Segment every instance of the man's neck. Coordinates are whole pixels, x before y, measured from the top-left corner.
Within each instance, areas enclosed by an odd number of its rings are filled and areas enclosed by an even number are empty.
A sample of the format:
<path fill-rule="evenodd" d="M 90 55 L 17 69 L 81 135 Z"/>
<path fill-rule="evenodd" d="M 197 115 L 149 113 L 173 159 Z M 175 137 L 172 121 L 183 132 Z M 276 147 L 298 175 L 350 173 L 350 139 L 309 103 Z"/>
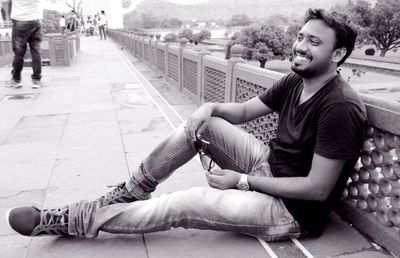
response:
<path fill-rule="evenodd" d="M 305 102 L 309 99 L 321 88 L 330 80 L 336 75 L 336 70 L 332 70 L 334 71 L 327 72 L 320 76 L 312 78 L 303 78 L 303 90 L 302 90 L 298 104 L 300 105 Z"/>
<path fill-rule="evenodd" d="M 337 74 L 336 69 L 332 69 L 331 71 L 327 72 L 322 75 L 316 77 L 310 78 L 303 78 L 303 83 L 304 87 L 303 90 L 307 95 L 316 93 L 319 89 L 325 85 L 325 84 Z"/>

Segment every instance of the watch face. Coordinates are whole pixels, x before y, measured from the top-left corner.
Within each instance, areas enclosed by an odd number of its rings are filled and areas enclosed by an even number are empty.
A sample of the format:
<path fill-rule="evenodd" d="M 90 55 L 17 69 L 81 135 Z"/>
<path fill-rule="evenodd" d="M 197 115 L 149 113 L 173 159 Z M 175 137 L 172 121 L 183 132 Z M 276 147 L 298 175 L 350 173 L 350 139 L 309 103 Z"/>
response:
<path fill-rule="evenodd" d="M 242 182 L 237 184 L 237 188 L 240 190 L 244 190 L 245 191 L 249 190 L 249 186 L 246 182 Z"/>

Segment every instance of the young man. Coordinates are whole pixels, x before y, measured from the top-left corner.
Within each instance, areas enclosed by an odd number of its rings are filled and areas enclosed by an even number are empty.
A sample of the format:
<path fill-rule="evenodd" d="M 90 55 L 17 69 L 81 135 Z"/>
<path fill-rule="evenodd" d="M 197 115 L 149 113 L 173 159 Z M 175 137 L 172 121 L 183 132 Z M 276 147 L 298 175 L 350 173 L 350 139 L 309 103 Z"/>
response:
<path fill-rule="evenodd" d="M 12 65 L 12 77 L 10 81 L 6 82 L 6 87 L 21 88 L 23 85 L 21 81 L 21 74 L 24 62 L 24 58 L 28 43 L 32 59 L 32 65 L 33 73 L 31 77 L 32 81 L 32 88 L 36 89 L 42 87 L 41 78 L 41 71 L 42 73 L 41 64 L 40 46 L 43 36 L 42 24 L 43 14 L 43 10 L 41 0 L 12 0 L 12 5 L 11 18 L 13 23 L 12 32 L 12 46 L 14 54 L 14 57 Z"/>
<path fill-rule="evenodd" d="M 99 16 L 99 22 L 98 22 L 100 38 L 101 40 L 103 39 L 105 40 L 107 38 L 106 33 L 106 29 L 108 25 L 108 21 L 104 10 L 101 10 L 101 12 Z"/>
<path fill-rule="evenodd" d="M 361 149 L 367 124 L 365 108 L 358 95 L 336 71 L 338 65 L 342 64 L 352 51 L 357 33 L 341 16 L 320 9 L 307 11 L 304 24 L 293 46 L 292 73 L 282 78 L 263 94 L 243 103 L 206 103 L 196 110 L 185 123 L 159 145 L 142 162 L 129 180 L 95 201 L 82 201 L 57 209 L 40 210 L 34 207 L 23 207 L 12 209 L 9 213 L 8 219 L 12 228 L 19 233 L 27 236 L 46 235 L 66 235 L 95 237 L 100 230 L 113 233 L 142 233 L 167 230 L 173 227 L 180 227 L 238 232 L 271 241 L 297 237 L 306 234 L 318 235 L 322 233 L 324 223 L 334 204 L 338 200 Z M 207 180 L 210 187 L 199 187 L 169 194 L 156 198 L 150 198 L 151 192 L 176 169 L 191 159 L 199 152 L 202 162 L 206 155 L 218 164 L 221 169 L 210 169 L 213 163 L 207 163 Z M 279 112 L 280 119 L 276 138 L 267 146 L 251 135 L 234 126 L 264 115 L 273 111 Z"/>
<path fill-rule="evenodd" d="M 66 23 L 65 17 L 63 14 L 60 19 L 59 24 L 61 30 L 61 34 L 64 34 L 65 33 Z"/>

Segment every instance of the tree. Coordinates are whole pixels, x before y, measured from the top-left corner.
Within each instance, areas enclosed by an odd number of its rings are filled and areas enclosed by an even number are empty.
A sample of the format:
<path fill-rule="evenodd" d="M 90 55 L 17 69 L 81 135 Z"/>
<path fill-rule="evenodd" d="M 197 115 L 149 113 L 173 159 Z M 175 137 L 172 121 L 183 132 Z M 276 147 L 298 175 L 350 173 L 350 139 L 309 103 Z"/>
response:
<path fill-rule="evenodd" d="M 168 18 L 170 19 L 165 19 L 160 21 L 160 27 L 163 28 L 180 28 L 182 25 L 182 21 L 177 18 Z"/>
<path fill-rule="evenodd" d="M 143 28 L 147 29 L 151 28 L 155 28 L 157 24 L 157 22 L 156 18 L 151 11 L 147 11 L 145 12 L 140 14 L 141 21 L 142 27 Z"/>
<path fill-rule="evenodd" d="M 185 38 L 189 40 L 193 40 L 193 31 L 190 29 L 184 29 L 180 31 L 179 30 L 178 37 L 179 38 Z"/>
<path fill-rule="evenodd" d="M 271 25 L 254 25 L 243 28 L 241 32 L 239 37 L 232 43 L 240 43 L 245 47 L 244 51 L 243 58 L 249 60 L 255 60 L 260 62 L 260 67 L 264 68 L 266 62 L 272 60 L 276 59 L 283 60 L 291 55 L 291 49 L 292 41 L 285 32 L 281 28 Z"/>
<path fill-rule="evenodd" d="M 175 42 L 178 37 L 176 34 L 172 33 L 169 33 L 164 36 L 164 41 L 167 42 Z"/>
<path fill-rule="evenodd" d="M 280 14 L 275 14 L 270 16 L 266 19 L 265 24 L 273 25 L 277 27 L 285 27 L 285 26 L 288 22 L 288 20 L 284 15 Z"/>
<path fill-rule="evenodd" d="M 235 14 L 237 15 L 233 15 L 227 23 L 228 26 L 247 26 L 251 24 L 251 20 L 250 19 L 247 15 L 241 14 Z"/>
<path fill-rule="evenodd" d="M 199 32 L 200 33 L 195 33 L 193 36 L 193 41 L 196 46 L 197 44 L 202 42 L 204 40 L 210 39 L 211 37 L 211 32 L 207 30 L 204 29 Z"/>
<path fill-rule="evenodd" d="M 55 10 L 50 10 L 44 9 L 43 12 L 43 28 L 45 33 L 56 33 L 60 31 L 59 25 L 59 21 L 61 17 L 61 13 Z"/>
<path fill-rule="evenodd" d="M 131 5 L 131 0 L 121 0 L 122 6 L 122 8 L 129 8 Z"/>
<path fill-rule="evenodd" d="M 362 0 L 352 1 L 350 0 L 345 7 L 348 9 L 347 13 L 352 21 L 359 26 L 360 30 L 358 42 L 365 43 L 373 43 L 377 49 L 381 51 L 380 56 L 384 57 L 388 50 L 397 49 L 400 45 L 400 1 L 396 0 L 379 0 L 372 8 L 368 1 Z"/>
<path fill-rule="evenodd" d="M 83 0 L 51 0 L 51 2 L 56 2 L 63 1 L 66 6 L 70 8 L 72 12 L 76 13 L 78 19 L 80 19 L 82 16 L 82 11 L 83 13 L 82 6 Z"/>

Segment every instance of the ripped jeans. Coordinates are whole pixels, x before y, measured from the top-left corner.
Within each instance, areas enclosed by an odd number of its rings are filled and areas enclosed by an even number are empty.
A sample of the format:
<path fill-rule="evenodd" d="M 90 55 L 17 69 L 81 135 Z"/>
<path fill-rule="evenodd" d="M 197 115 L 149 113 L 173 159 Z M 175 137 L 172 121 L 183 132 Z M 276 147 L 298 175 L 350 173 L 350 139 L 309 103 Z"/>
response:
<path fill-rule="evenodd" d="M 145 159 L 127 182 L 126 186 L 129 192 L 140 200 L 132 203 L 122 203 L 101 207 L 97 201 L 82 201 L 69 206 L 69 219 L 68 230 L 71 235 L 94 237 L 98 235 L 99 230 L 114 233 L 144 233 L 168 230 L 173 227 L 177 227 L 236 232 L 249 235 L 269 241 L 281 240 L 300 236 L 301 229 L 298 223 L 288 211 L 280 198 L 254 191 L 240 191 L 235 189 L 221 190 L 208 187 L 196 187 L 185 190 L 150 198 L 151 194 L 159 183 L 166 179 L 178 168 L 194 157 L 196 153 L 193 142 L 187 139 L 182 125 L 153 150 L 149 156 Z M 203 135 L 210 143 L 205 152 L 212 155 L 219 167 L 256 176 L 272 176 L 267 160 L 270 149 L 252 135 L 245 132 L 221 118 L 212 117 L 208 126 Z"/>

